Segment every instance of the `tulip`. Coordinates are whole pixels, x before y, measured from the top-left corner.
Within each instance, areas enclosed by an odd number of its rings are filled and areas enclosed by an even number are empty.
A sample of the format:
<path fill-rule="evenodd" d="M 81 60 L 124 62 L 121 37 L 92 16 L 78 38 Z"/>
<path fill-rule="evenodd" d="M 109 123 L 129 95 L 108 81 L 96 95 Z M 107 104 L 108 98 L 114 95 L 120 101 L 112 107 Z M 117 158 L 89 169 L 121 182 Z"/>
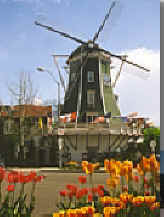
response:
<path fill-rule="evenodd" d="M 150 204 L 154 203 L 156 200 L 156 196 L 144 196 L 144 199 L 145 203 Z"/>
<path fill-rule="evenodd" d="M 5 171 L 3 167 L 0 167 L 0 182 L 2 182 L 5 177 Z"/>
<path fill-rule="evenodd" d="M 86 176 L 80 176 L 78 177 L 79 183 L 84 184 L 85 184 L 87 180 Z"/>
<path fill-rule="evenodd" d="M 139 182 L 139 176 L 133 176 L 133 180 L 137 183 Z"/>
<path fill-rule="evenodd" d="M 8 185 L 7 189 L 9 192 L 13 192 L 15 190 L 15 186 L 13 185 Z"/>
<path fill-rule="evenodd" d="M 94 195 L 90 194 L 88 196 L 88 202 L 92 202 L 93 200 L 93 196 Z"/>
<path fill-rule="evenodd" d="M 144 197 L 142 196 L 136 196 L 138 197 L 133 197 L 132 203 L 136 206 L 141 206 L 144 202 Z"/>
<path fill-rule="evenodd" d="M 65 190 L 61 191 L 60 192 L 60 196 L 65 197 L 67 195 L 67 191 Z"/>

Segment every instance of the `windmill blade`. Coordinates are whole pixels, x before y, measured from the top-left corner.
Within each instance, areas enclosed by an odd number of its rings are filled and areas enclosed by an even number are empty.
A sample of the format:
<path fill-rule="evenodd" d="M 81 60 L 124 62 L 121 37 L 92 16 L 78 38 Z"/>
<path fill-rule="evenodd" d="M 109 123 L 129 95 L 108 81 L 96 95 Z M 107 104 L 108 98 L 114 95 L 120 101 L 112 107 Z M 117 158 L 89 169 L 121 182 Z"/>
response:
<path fill-rule="evenodd" d="M 110 52 L 106 50 L 99 48 L 95 48 L 95 50 L 101 51 L 111 56 L 112 57 L 120 59 L 120 60 L 132 65 L 137 67 L 148 72 L 150 72 L 150 70 L 144 67 L 130 61 L 126 59 L 126 55 L 117 55 L 113 54 Z"/>
<path fill-rule="evenodd" d="M 77 43 L 84 44 L 88 44 L 86 42 L 82 41 L 82 40 L 75 37 L 73 37 L 66 33 L 56 30 L 52 27 L 50 26 L 44 25 L 36 21 L 35 20 L 35 24 L 44 28 L 48 30 L 49 31 L 51 31 L 59 34 L 63 36 L 64 37 L 68 38 L 77 42 Z"/>
<path fill-rule="evenodd" d="M 120 69 L 116 75 L 115 81 L 113 83 L 111 87 L 114 88 L 115 88 L 117 82 L 120 76 L 121 72 L 124 62 L 123 60 L 120 67 Z"/>
<path fill-rule="evenodd" d="M 112 10 L 115 6 L 116 2 L 114 1 L 113 1 L 109 10 L 104 19 L 102 24 L 100 26 L 98 30 L 95 34 L 93 39 L 93 43 L 95 43 L 95 42 L 98 38 L 100 33 L 103 29 L 106 22 L 108 20 Z"/>
<path fill-rule="evenodd" d="M 53 55 L 54 59 L 54 62 L 56 66 L 58 71 L 61 84 L 64 90 L 65 93 L 65 88 L 66 90 L 65 85 L 64 79 L 61 73 L 59 65 L 56 59 L 56 57 L 57 56 Z"/>

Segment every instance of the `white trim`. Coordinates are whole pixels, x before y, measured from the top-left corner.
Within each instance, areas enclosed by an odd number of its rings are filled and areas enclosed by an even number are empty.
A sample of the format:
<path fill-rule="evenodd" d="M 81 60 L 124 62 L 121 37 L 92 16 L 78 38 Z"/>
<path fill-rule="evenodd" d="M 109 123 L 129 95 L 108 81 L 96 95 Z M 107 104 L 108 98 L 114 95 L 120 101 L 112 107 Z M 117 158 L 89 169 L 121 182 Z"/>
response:
<path fill-rule="evenodd" d="M 78 87 L 78 91 L 77 102 L 77 109 L 76 122 L 76 126 L 77 124 L 77 119 L 79 115 L 79 111 L 81 108 L 82 93 L 82 77 L 83 67 L 81 66 L 81 73 L 80 71 L 81 75 L 80 87 Z M 81 50 L 81 65 L 82 63 L 83 60 L 82 59 L 82 47 Z"/>
<path fill-rule="evenodd" d="M 103 102 L 104 113 L 105 115 L 105 110 L 104 97 L 104 88 L 103 90 L 104 86 L 104 80 L 103 78 L 101 83 L 101 72 L 102 74 L 101 68 L 102 70 L 101 64 L 101 60 L 99 57 L 99 78 L 100 92 L 101 100 L 102 98 Z"/>

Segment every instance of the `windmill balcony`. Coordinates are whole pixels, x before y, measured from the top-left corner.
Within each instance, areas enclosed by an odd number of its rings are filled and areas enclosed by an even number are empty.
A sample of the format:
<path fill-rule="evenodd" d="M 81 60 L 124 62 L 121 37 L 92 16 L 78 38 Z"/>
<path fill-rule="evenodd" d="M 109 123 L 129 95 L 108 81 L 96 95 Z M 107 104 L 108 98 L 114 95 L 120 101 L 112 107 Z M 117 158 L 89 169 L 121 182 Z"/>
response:
<path fill-rule="evenodd" d="M 62 130 L 63 133 L 61 134 L 66 135 L 83 135 L 87 134 L 94 135 L 100 134 L 105 135 L 113 134 L 117 135 L 121 134 L 122 135 L 128 135 L 130 136 L 135 135 L 135 136 L 139 135 L 143 135 L 143 129 L 139 128 L 128 127 L 126 123 L 103 123 L 83 123 L 85 122 L 78 123 L 74 122 L 70 123 L 66 123 L 58 122 L 54 127 L 53 132 L 51 133 L 60 135 L 59 130 Z"/>

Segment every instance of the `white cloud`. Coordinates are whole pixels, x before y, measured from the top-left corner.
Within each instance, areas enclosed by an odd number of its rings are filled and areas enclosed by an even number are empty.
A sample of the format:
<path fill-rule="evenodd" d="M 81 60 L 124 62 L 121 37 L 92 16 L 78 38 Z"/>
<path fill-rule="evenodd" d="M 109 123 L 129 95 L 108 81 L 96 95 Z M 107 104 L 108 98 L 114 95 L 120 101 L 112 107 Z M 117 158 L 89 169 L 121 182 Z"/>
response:
<path fill-rule="evenodd" d="M 120 106 L 122 114 L 126 114 L 130 112 L 137 111 L 141 115 L 152 118 L 156 125 L 160 125 L 160 54 L 159 50 L 155 51 L 156 50 L 151 50 L 144 48 L 137 48 L 139 49 L 129 50 L 122 53 L 128 55 L 127 59 L 142 66 L 146 67 L 151 70 L 149 79 L 146 80 L 142 79 L 144 71 L 134 66 L 128 65 L 130 64 L 125 64 L 121 73 L 120 79 L 118 80 L 117 85 L 115 90 L 120 96 Z M 115 75 L 119 68 L 120 62 L 114 59 L 112 65 L 117 65 L 115 71 Z"/>

